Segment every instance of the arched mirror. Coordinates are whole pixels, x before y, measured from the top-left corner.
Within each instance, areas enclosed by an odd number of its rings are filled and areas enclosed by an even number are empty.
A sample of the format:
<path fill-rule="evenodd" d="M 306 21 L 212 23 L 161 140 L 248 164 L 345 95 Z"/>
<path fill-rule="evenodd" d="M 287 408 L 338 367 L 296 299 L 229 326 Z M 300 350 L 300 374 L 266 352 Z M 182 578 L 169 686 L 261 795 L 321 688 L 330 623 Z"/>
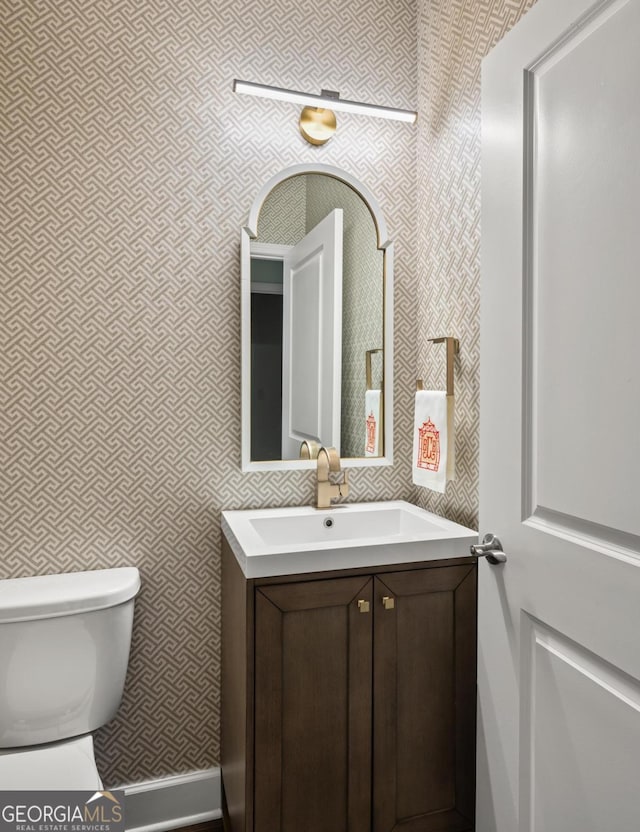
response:
<path fill-rule="evenodd" d="M 277 470 L 311 467 L 320 445 L 336 447 L 345 465 L 382 465 L 392 463 L 392 367 L 393 363 L 392 302 L 393 270 L 392 244 L 388 241 L 384 219 L 373 195 L 350 174 L 328 165 L 297 165 L 286 169 L 266 183 L 257 196 L 241 234 L 242 298 L 242 470 Z"/>

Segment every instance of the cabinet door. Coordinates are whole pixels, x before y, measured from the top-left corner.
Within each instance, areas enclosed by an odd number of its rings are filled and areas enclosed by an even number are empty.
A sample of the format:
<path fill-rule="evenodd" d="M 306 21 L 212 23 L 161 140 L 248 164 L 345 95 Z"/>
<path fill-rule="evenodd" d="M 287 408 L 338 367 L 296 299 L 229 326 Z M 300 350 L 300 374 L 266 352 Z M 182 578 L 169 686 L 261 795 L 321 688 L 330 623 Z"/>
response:
<path fill-rule="evenodd" d="M 472 829 L 474 812 L 476 623 L 476 566 L 458 566 L 382 574 L 374 580 L 374 691 L 373 772 L 374 832 L 390 832 L 401 827 L 403 832 L 460 832 Z"/>
<path fill-rule="evenodd" d="M 370 832 L 371 798 L 372 578 L 354 577 L 264 587 L 256 591 L 255 648 L 255 832 Z"/>

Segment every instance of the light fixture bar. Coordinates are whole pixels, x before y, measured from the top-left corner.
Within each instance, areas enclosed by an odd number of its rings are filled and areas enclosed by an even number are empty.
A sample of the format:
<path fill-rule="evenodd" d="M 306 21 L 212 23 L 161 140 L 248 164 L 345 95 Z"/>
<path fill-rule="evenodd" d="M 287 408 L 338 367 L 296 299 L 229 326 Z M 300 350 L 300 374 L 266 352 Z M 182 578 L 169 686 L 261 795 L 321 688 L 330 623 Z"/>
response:
<path fill-rule="evenodd" d="M 417 117 L 417 113 L 409 110 L 340 99 L 332 96 L 311 94 L 272 86 L 243 81 L 235 79 L 233 85 L 234 92 L 289 102 L 301 105 L 359 114 L 414 123 Z"/>

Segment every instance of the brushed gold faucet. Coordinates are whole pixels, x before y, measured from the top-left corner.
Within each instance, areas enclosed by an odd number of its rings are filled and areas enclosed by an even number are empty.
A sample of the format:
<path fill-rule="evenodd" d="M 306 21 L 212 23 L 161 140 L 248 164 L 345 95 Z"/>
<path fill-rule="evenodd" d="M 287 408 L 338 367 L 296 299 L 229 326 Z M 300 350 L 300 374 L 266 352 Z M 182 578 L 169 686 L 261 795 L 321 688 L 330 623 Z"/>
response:
<path fill-rule="evenodd" d="M 303 440 L 300 446 L 299 458 L 305 460 L 312 460 L 316 459 L 320 448 L 321 447 L 319 443 L 313 440 Z"/>
<path fill-rule="evenodd" d="M 321 509 L 331 508 L 331 501 L 349 495 L 348 474 L 345 470 L 342 482 L 333 484 L 329 478 L 330 473 L 339 473 L 341 469 L 340 458 L 335 448 L 331 447 L 327 448 L 321 446 L 317 455 L 317 467 L 316 508 Z"/>

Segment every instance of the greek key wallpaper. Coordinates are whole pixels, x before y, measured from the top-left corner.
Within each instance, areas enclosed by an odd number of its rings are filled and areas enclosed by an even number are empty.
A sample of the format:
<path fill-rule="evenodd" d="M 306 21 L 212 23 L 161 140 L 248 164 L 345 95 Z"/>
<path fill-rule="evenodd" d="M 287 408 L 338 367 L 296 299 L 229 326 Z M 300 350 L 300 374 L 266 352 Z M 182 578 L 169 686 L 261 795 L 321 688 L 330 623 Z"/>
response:
<path fill-rule="evenodd" d="M 481 60 L 531 6 L 535 0 L 418 0 L 418 128 L 417 197 L 419 234 L 417 240 L 418 276 L 418 375 L 424 377 L 427 388 L 446 388 L 444 345 L 428 344 L 428 337 L 451 335 L 460 339 L 460 353 L 455 365 L 456 481 L 448 483 L 445 496 L 419 487 L 417 502 L 424 507 L 472 528 L 478 528 L 479 420 L 479 374 L 480 180 L 481 133 L 480 84 Z"/>
<path fill-rule="evenodd" d="M 55 0 L 0 2 L 0 176 L 3 196 L 0 241 L 0 578 L 136 564 L 142 573 L 127 686 L 120 714 L 96 738 L 98 764 L 107 787 L 215 765 L 219 758 L 220 561 L 220 510 L 312 502 L 314 482 L 310 473 L 240 473 L 240 334 L 239 237 L 253 198 L 266 179 L 287 165 L 313 161 L 337 165 L 354 174 L 377 195 L 395 243 L 395 464 L 390 468 L 353 470 L 352 500 L 411 498 L 410 435 L 416 335 L 416 128 L 409 125 L 338 114 L 338 133 L 326 147 L 313 148 L 298 135 L 296 107 L 232 94 L 233 77 L 307 90 L 336 89 L 345 97 L 409 108 L 416 102 L 416 4 L 411 0 L 314 3 L 307 0 L 255 0 L 243 5 L 224 0 Z"/>
<path fill-rule="evenodd" d="M 305 236 L 306 229 L 307 180 L 305 176 L 297 176 L 289 179 L 272 190 L 264 202 L 261 209 L 258 222 L 256 242 L 286 245 L 295 245 Z"/>

